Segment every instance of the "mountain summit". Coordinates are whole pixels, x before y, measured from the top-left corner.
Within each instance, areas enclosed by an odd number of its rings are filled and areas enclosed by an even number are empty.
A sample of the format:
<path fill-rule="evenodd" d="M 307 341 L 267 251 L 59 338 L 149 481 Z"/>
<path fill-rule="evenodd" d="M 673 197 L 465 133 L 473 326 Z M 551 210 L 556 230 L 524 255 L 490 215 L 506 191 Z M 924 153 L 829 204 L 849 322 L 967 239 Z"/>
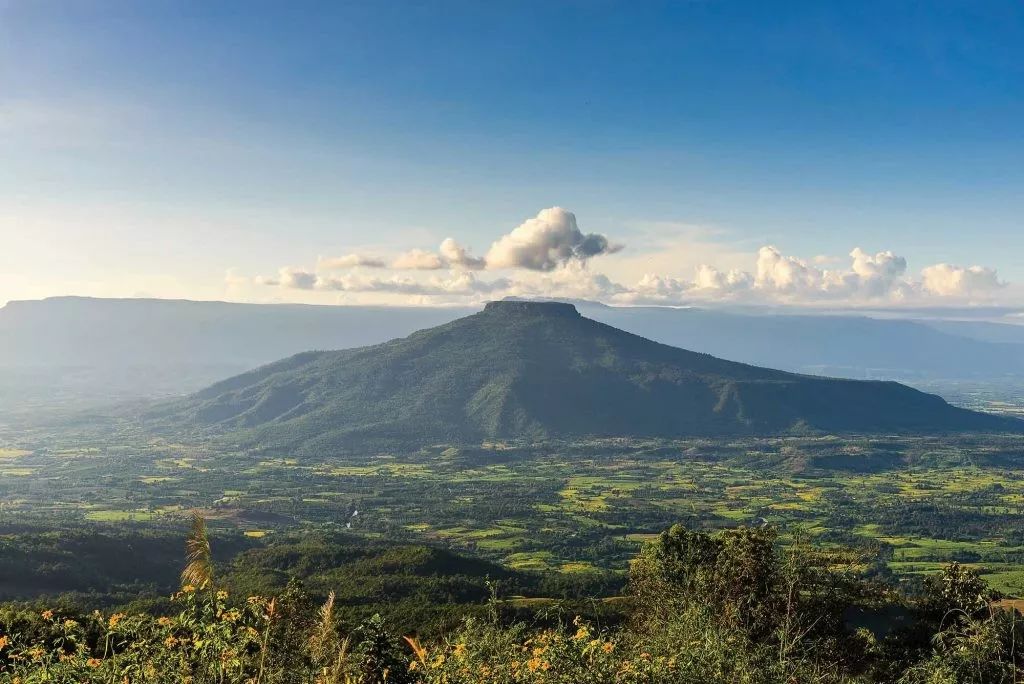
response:
<path fill-rule="evenodd" d="M 382 344 L 349 350 L 302 353 L 224 381 L 158 411 L 164 418 L 223 429 L 249 431 L 254 441 L 270 446 L 309 451 L 374 440 L 410 442 L 476 442 L 485 439 L 603 436 L 669 437 L 780 434 L 795 432 L 899 432 L 1021 429 L 1022 423 L 952 407 L 942 399 L 894 382 L 852 381 L 801 375 L 743 364 L 660 344 L 581 316 L 571 303 L 501 301 L 489 303 L 482 312 Z"/>

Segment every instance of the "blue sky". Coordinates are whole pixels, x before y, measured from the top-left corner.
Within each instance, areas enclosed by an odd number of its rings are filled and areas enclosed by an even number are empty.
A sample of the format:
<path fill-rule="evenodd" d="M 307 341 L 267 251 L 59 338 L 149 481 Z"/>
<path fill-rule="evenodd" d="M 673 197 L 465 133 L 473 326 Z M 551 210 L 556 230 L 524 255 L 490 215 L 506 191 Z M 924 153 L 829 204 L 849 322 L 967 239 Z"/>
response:
<path fill-rule="evenodd" d="M 0 2 L 0 301 L 57 294 L 134 295 L 325 302 L 439 303 L 507 294 L 590 295 L 617 303 L 713 301 L 1019 303 L 1024 271 L 1024 5 L 1016 0 L 985 2 L 419 2 L 305 3 L 57 2 Z M 322 268 L 325 258 L 368 254 L 390 266 L 408 249 L 434 253 L 447 237 L 484 259 L 494 243 L 546 208 L 559 206 L 575 216 L 549 215 L 562 255 L 544 270 L 497 258 L 472 271 L 444 258 L 437 269 Z M 601 234 L 620 249 L 588 256 L 572 248 L 589 233 Z M 518 238 L 529 241 L 552 232 L 533 223 Z M 867 269 L 847 255 L 857 246 L 873 258 Z"/>

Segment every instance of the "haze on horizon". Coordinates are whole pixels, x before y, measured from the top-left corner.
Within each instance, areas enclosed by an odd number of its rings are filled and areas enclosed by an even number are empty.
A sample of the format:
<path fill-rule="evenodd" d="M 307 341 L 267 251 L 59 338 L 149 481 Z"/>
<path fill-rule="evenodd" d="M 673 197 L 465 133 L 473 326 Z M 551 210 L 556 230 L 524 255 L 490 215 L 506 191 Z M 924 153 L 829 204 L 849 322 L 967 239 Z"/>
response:
<path fill-rule="evenodd" d="M 1024 306 L 1024 194 L 1024 4 L 1003 0 L 987 3 L 649 3 L 445 3 L 446 10 L 410 3 L 212 4 L 0 1 L 0 302 L 58 295 L 121 296 L 362 304 L 467 305 L 508 296 L 583 298 L 614 304 L 736 304 L 839 308 Z"/>

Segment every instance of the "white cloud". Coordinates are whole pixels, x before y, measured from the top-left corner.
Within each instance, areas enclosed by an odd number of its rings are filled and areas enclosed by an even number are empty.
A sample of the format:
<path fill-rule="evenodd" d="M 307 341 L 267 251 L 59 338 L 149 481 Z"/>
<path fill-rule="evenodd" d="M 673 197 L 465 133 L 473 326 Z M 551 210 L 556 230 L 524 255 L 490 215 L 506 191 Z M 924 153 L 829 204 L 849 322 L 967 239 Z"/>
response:
<path fill-rule="evenodd" d="M 998 279 L 997 272 L 993 269 L 980 266 L 961 267 L 945 263 L 941 263 L 922 269 L 922 286 L 928 292 L 939 296 L 956 297 L 969 297 L 975 295 L 989 293 L 1005 285 Z"/>
<path fill-rule="evenodd" d="M 879 297 L 894 291 L 894 287 L 898 286 L 907 269 L 906 259 L 896 255 L 890 251 L 879 252 L 873 255 L 866 253 L 858 247 L 851 251 L 850 256 L 853 260 L 851 270 L 857 278 L 856 286 L 869 297 Z"/>
<path fill-rule="evenodd" d="M 398 256 L 391 264 L 391 268 L 398 270 L 439 270 L 445 268 L 446 264 L 440 255 L 430 252 L 418 249 L 413 249 Z"/>
<path fill-rule="evenodd" d="M 593 299 L 618 304 L 651 303 L 674 305 L 728 301 L 756 304 L 814 305 L 821 303 L 908 303 L 923 305 L 940 300 L 965 302 L 992 301 L 991 293 L 1004 287 L 993 268 L 939 264 L 925 268 L 918 279 L 908 275 L 907 259 L 890 251 L 869 252 L 857 247 L 850 251 L 844 265 L 841 258 L 817 256 L 806 259 L 785 253 L 773 245 L 762 246 L 754 253 L 738 250 L 738 242 L 724 249 L 708 244 L 708 230 L 686 224 L 672 224 L 656 232 L 659 242 L 647 244 L 644 251 L 607 260 L 611 275 L 590 269 L 590 257 L 618 252 L 602 234 L 580 232 L 575 216 L 564 208 L 547 208 L 494 242 L 485 257 L 477 257 L 453 238 L 446 238 L 435 251 L 415 249 L 400 254 L 388 264 L 383 259 L 356 253 L 319 260 L 316 272 L 290 267 L 280 269 L 277 277 L 256 280 L 262 284 L 294 289 L 362 293 L 379 293 L 393 297 L 415 296 L 417 301 L 479 301 L 482 297 L 507 295 Z M 476 271 L 514 268 L 514 276 L 489 280 L 477 278 Z M 391 277 L 367 277 L 359 268 L 392 269 Z M 426 272 L 448 270 L 448 275 L 400 274 L 402 270 Z M 633 280 L 639 272 L 645 274 L 630 287 L 620 283 Z M 690 278 L 677 274 L 692 269 Z"/>
<path fill-rule="evenodd" d="M 736 269 L 731 269 L 727 271 L 722 271 L 710 265 L 702 264 L 697 268 L 693 287 L 700 290 L 711 290 L 723 292 L 731 292 L 747 290 L 753 286 L 754 278 L 750 273 Z"/>
<path fill-rule="evenodd" d="M 467 249 L 459 244 L 453 238 L 446 238 L 441 244 L 439 249 L 440 255 L 447 263 L 451 267 L 458 267 L 473 270 L 479 270 L 486 267 L 486 259 L 470 255 Z"/>
<path fill-rule="evenodd" d="M 387 264 L 384 260 L 374 257 L 353 253 L 337 257 L 321 257 L 318 261 L 318 267 L 327 270 L 340 270 L 357 267 L 376 268 L 385 268 Z"/>
<path fill-rule="evenodd" d="M 903 278 L 907 267 L 906 259 L 887 251 L 870 254 L 858 247 L 850 251 L 851 264 L 848 269 L 823 269 L 797 257 L 784 255 L 776 247 L 768 245 L 759 249 L 753 286 L 766 294 L 777 295 L 790 300 L 903 298 L 913 287 Z"/>
<path fill-rule="evenodd" d="M 670 298 L 678 296 L 693 288 L 693 284 L 683 280 L 650 273 L 643 276 L 634 288 L 634 292 L 641 295 L 660 298 Z"/>
<path fill-rule="evenodd" d="M 820 289 L 823 278 L 823 271 L 798 258 L 784 255 L 774 246 L 769 245 L 759 248 L 756 268 L 755 285 L 761 289 L 785 293 L 790 292 L 804 292 Z"/>
<path fill-rule="evenodd" d="M 585 234 L 580 231 L 574 214 L 560 207 L 552 207 L 542 211 L 493 243 L 486 256 L 486 263 L 489 268 L 520 268 L 538 271 L 549 271 L 573 261 L 583 262 L 592 257 L 617 251 L 622 247 L 610 244 L 604 235 L 593 233 Z"/>

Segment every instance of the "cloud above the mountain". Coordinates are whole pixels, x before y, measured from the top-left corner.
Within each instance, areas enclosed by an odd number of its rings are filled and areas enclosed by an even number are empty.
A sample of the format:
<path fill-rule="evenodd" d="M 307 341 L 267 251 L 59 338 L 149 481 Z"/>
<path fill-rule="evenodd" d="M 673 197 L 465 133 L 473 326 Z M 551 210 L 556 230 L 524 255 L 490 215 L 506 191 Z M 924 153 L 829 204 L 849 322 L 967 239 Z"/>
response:
<path fill-rule="evenodd" d="M 441 244 L 439 250 L 441 258 L 445 260 L 450 267 L 474 270 L 480 270 L 486 268 L 486 259 L 472 256 L 466 248 L 458 243 L 453 238 L 446 238 Z"/>
<path fill-rule="evenodd" d="M 844 258 L 814 256 L 805 258 L 787 253 L 775 245 L 765 244 L 753 252 L 732 250 L 728 255 L 729 268 L 714 264 L 723 253 L 708 252 L 708 242 L 697 243 L 694 252 L 710 262 L 674 269 L 675 259 L 695 261 L 682 243 L 674 248 L 643 251 L 599 262 L 611 267 L 617 278 L 598 270 L 596 257 L 615 254 L 624 247 L 602 234 L 581 231 L 575 215 L 562 207 L 550 207 L 497 238 L 483 256 L 475 256 L 469 247 L 448 236 L 433 250 L 412 247 L 388 259 L 355 252 L 336 257 L 320 257 L 314 270 L 284 266 L 275 277 L 255 279 L 259 284 L 293 290 L 426 297 L 439 302 L 468 303 L 505 296 L 591 299 L 613 304 L 653 304 L 680 305 L 722 302 L 799 305 L 872 304 L 986 303 L 1005 286 L 994 269 L 978 265 L 962 266 L 940 263 L 925 267 L 915 276 L 909 269 L 907 258 L 888 250 L 873 252 L 855 246 Z M 391 271 L 391 275 L 369 277 L 367 269 Z M 657 269 L 645 273 L 637 268 L 650 265 Z M 614 268 L 619 261 L 629 264 L 630 269 Z"/>
<path fill-rule="evenodd" d="M 579 229 L 575 214 L 560 207 L 552 207 L 541 211 L 493 243 L 486 256 L 488 268 L 507 269 L 521 268 L 536 271 L 551 271 L 570 262 L 584 262 L 593 257 L 618 251 L 621 246 L 611 244 L 606 236 L 596 233 L 584 233 Z"/>

